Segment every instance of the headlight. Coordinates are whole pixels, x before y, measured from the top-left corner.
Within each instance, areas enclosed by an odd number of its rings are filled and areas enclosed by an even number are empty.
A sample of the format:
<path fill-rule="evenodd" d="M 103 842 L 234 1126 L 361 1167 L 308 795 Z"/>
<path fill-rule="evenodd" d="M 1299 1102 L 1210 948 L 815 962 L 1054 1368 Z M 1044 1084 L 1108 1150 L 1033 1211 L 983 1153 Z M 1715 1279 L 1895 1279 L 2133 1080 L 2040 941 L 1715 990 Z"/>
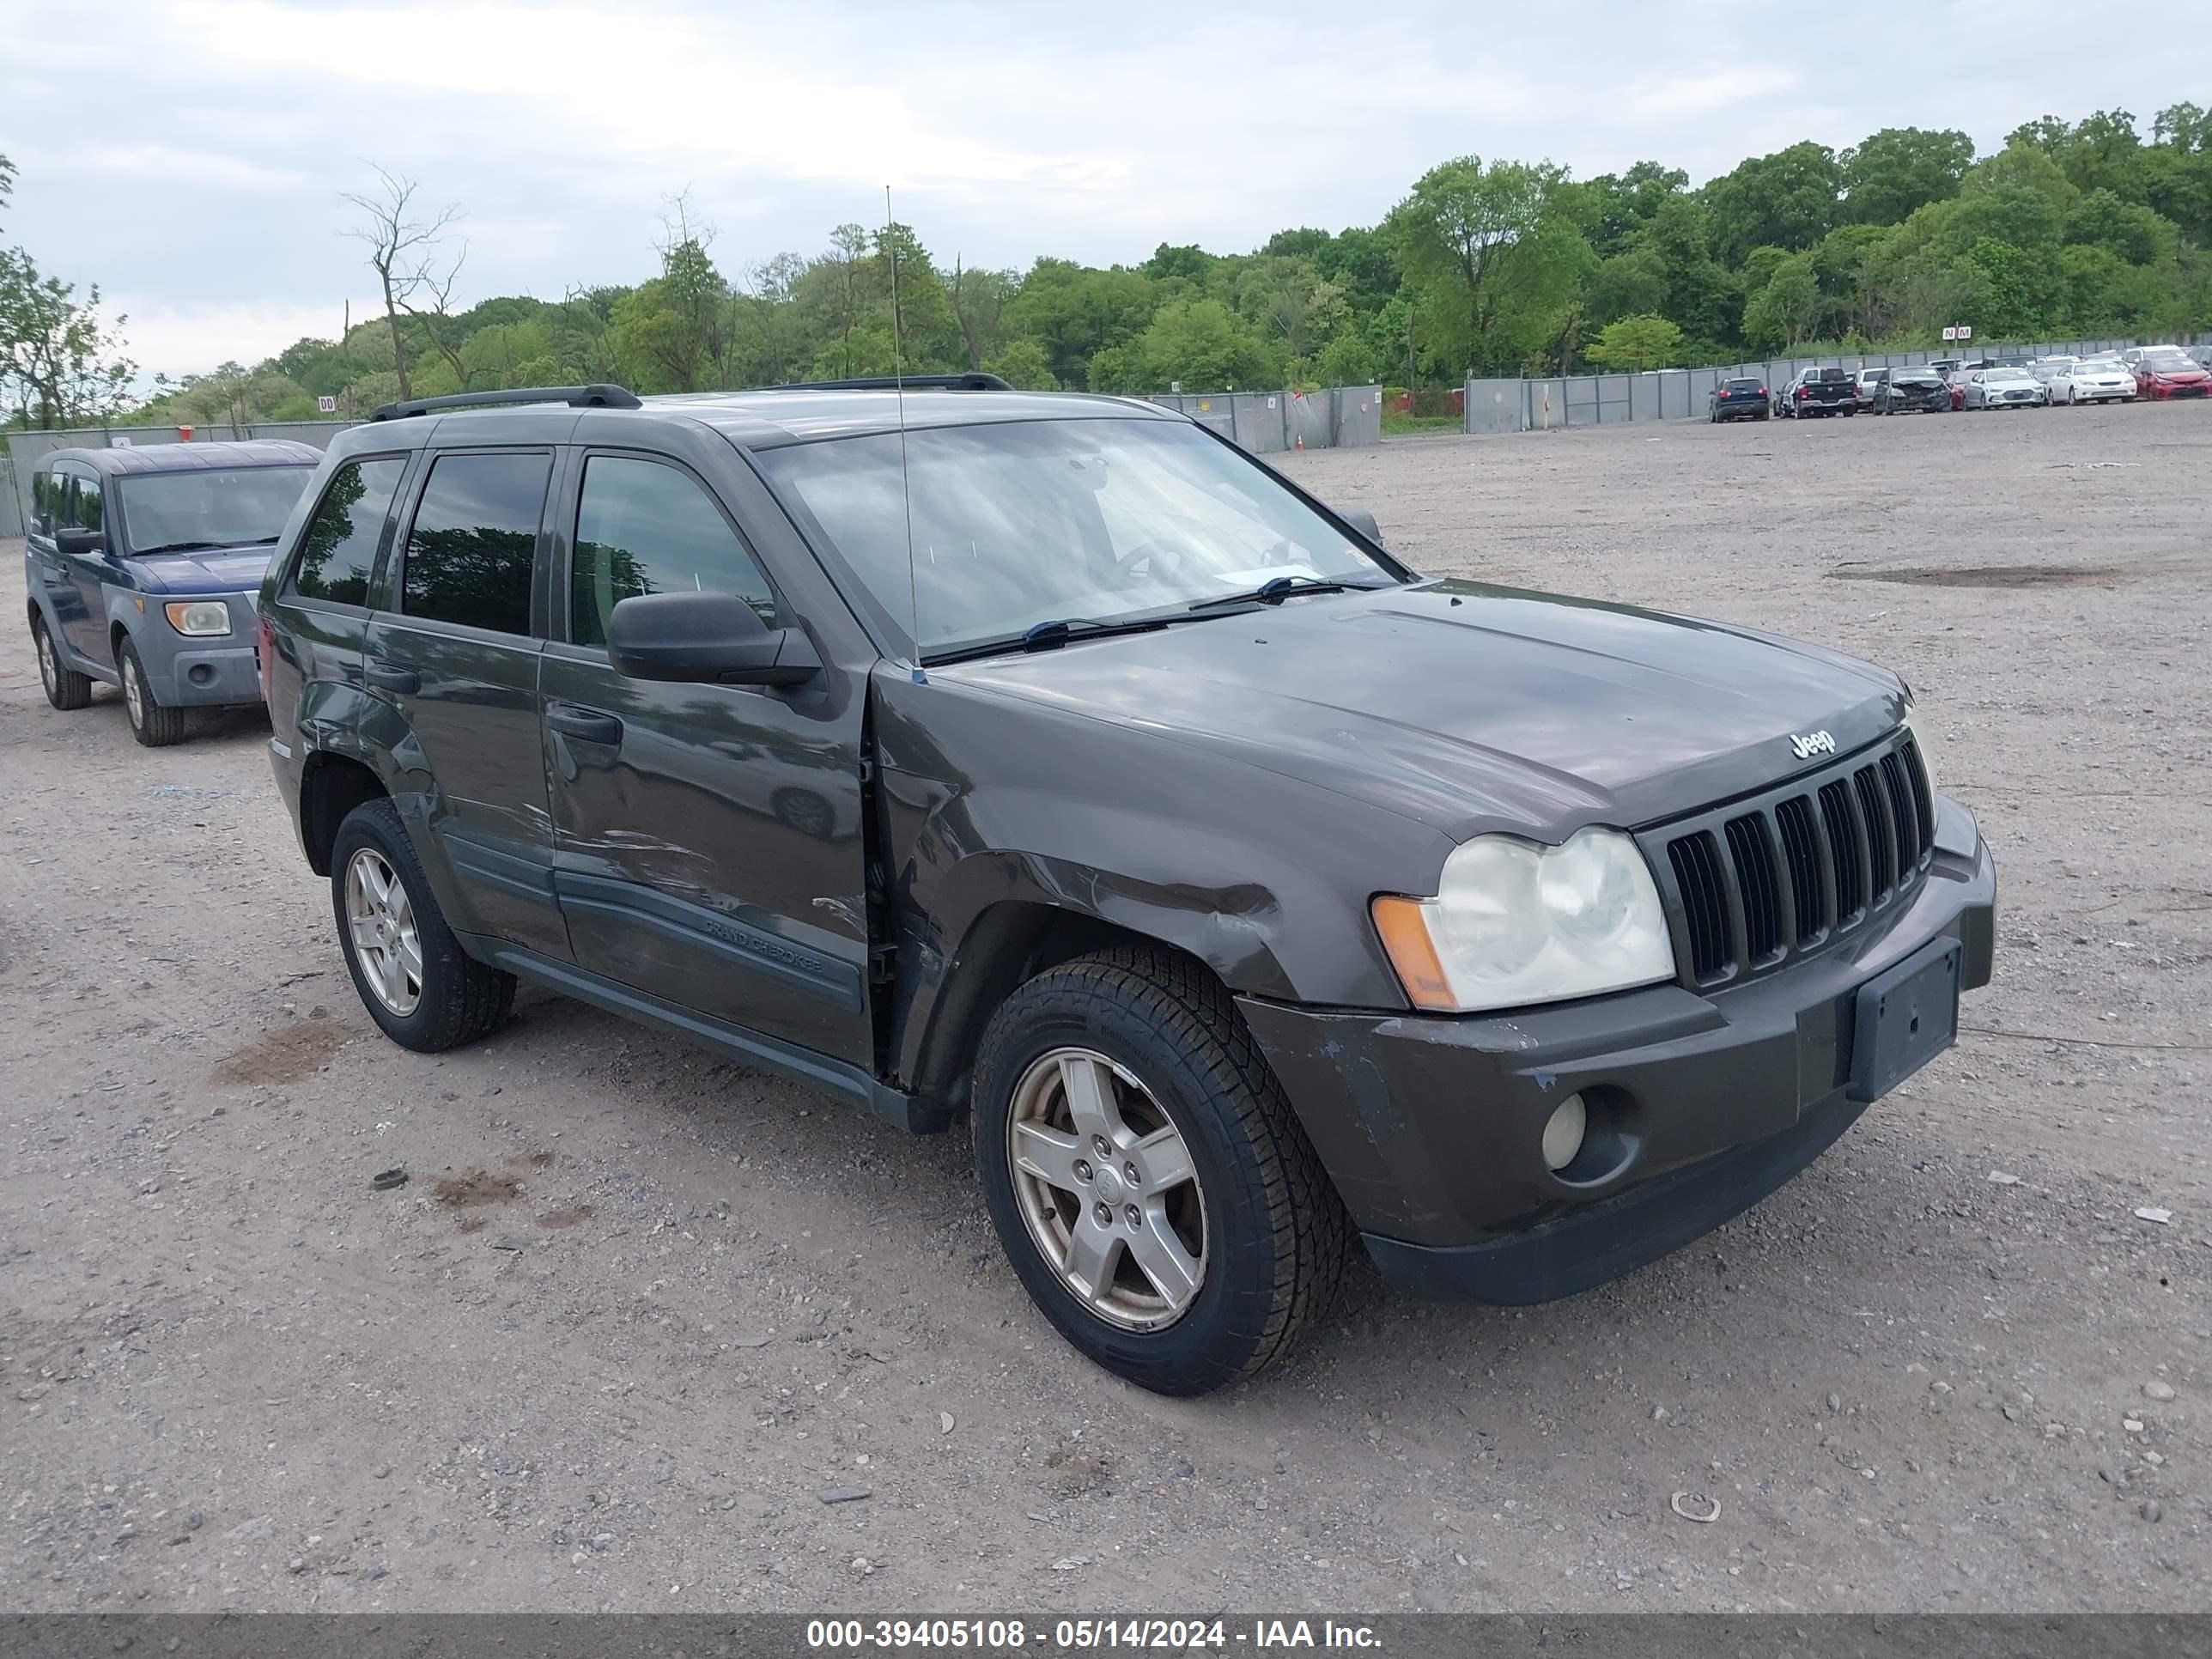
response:
<path fill-rule="evenodd" d="M 1931 797 L 1938 791 L 1936 757 L 1929 737 L 1929 722 L 1916 704 L 1909 704 L 1905 719 L 1905 726 L 1917 750 Z"/>
<path fill-rule="evenodd" d="M 227 635 L 232 630 L 228 605 L 219 600 L 171 601 L 164 606 L 165 614 L 172 626 L 181 634 L 196 636 Z"/>
<path fill-rule="evenodd" d="M 1506 836 L 1483 836 L 1462 844 L 1447 858 L 1436 897 L 1376 896 L 1371 906 L 1374 921 L 1402 987 L 1415 1006 L 1428 1011 L 1468 1012 L 1578 998 L 1667 980 L 1675 972 L 1664 914 L 1650 868 L 1632 838 L 1618 830 L 1589 827 L 1554 848 Z"/>

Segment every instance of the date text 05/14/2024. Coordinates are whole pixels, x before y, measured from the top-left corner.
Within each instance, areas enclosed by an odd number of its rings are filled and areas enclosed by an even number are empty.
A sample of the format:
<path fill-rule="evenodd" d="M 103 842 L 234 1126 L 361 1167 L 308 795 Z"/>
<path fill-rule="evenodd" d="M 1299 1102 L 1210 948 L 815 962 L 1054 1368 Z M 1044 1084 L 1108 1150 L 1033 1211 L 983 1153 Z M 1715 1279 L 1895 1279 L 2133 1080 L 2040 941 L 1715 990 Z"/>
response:
<path fill-rule="evenodd" d="M 1048 1650 L 1076 1651 L 1122 1650 L 1166 1651 L 1311 1649 L 1377 1650 L 1382 1644 L 1370 1626 L 1331 1620 L 1261 1619 L 1243 1628 L 1226 1620 L 1122 1618 L 1058 1619 L 1048 1626 L 1017 1619 L 812 1620 L 805 1628 L 810 1649 L 884 1651 L 935 1650 L 987 1654 Z"/>

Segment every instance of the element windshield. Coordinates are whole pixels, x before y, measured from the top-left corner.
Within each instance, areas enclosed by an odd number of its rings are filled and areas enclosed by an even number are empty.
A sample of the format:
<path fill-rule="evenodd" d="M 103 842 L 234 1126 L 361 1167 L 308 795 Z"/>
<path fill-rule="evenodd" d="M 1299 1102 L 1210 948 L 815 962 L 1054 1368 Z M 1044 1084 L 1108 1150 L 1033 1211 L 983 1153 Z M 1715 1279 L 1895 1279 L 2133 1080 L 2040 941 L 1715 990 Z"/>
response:
<path fill-rule="evenodd" d="M 1191 605 L 1245 594 L 1279 577 L 1377 586 L 1399 580 L 1298 498 L 1238 453 L 1181 421 L 1096 417 L 912 429 L 906 434 L 904 468 L 896 432 L 793 445 L 758 455 L 771 480 L 813 515 L 838 553 L 885 611 L 910 630 L 925 658 L 1022 635 L 1045 622 L 1115 622 L 1158 613 L 1187 618 Z"/>
<path fill-rule="evenodd" d="M 198 550 L 275 542 L 314 470 L 307 465 L 147 474 L 125 477 L 118 484 L 131 551 L 137 555 Z"/>

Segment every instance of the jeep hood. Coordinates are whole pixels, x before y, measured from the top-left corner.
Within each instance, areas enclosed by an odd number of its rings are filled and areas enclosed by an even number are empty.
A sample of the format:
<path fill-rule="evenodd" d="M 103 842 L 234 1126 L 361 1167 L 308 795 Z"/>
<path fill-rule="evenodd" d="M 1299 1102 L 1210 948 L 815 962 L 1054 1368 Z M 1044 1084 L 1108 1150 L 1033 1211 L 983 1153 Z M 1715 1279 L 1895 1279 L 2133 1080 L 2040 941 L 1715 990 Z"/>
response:
<path fill-rule="evenodd" d="M 1905 689 L 1894 675 L 1844 656 L 1741 629 L 1613 605 L 1449 580 L 1374 592 L 1315 597 L 1149 632 L 931 669 L 932 677 L 1156 732 L 1164 740 L 1371 802 L 1458 838 L 1500 829 L 1554 841 L 1589 823 L 1636 829 L 1765 787 L 1832 759 L 1821 732 L 1844 754 L 1891 731 L 1904 716 Z"/>

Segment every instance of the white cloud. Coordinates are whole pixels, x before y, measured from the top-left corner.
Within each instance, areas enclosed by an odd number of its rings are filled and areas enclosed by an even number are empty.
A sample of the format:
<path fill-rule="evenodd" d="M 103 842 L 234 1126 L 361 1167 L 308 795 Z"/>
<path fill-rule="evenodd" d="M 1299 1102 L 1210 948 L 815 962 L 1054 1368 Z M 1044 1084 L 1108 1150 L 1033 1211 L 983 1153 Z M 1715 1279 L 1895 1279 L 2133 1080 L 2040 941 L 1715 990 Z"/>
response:
<path fill-rule="evenodd" d="M 461 298 L 636 280 L 648 272 L 663 198 L 688 185 L 730 271 L 785 249 L 817 250 L 840 222 L 875 222 L 890 184 L 898 214 L 949 258 L 1016 267 L 1044 252 L 1096 261 L 1139 260 L 1160 240 L 1245 249 L 1285 226 L 1374 223 L 1425 168 L 1457 154 L 1554 160 L 1585 177 L 1650 158 L 1705 179 L 1802 137 L 1840 148 L 1887 125 L 1965 125 L 1986 149 L 2021 120 L 2124 103 L 2141 118 L 2212 82 L 2212 36 L 2192 26 L 2203 0 L 2106 0 L 2100 32 L 2160 46 L 2053 78 L 2048 43 L 2074 27 L 2063 0 L 1874 0 L 1839 11 L 1715 0 L 1561 0 L 1518 9 L 1413 0 L 1346 9 L 1339 0 L 1127 0 L 1080 8 L 1024 0 L 821 0 L 781 7 L 712 0 L 132 0 L 126 53 L 100 32 L 52 29 L 40 38 L 41 72 L 10 87 L 20 182 L 5 229 L 64 277 L 96 280 L 132 310 L 135 352 L 149 365 L 195 369 L 334 330 L 344 295 L 369 287 L 340 193 L 371 186 L 370 159 L 419 179 L 426 204 L 459 205 L 469 252 Z M 78 142 L 82 85 L 131 118 Z"/>
<path fill-rule="evenodd" d="M 113 314 L 123 314 L 129 355 L 149 380 L 157 372 L 176 378 L 184 374 L 204 372 L 226 361 L 252 365 L 305 337 L 336 338 L 344 319 L 344 307 L 293 302 L 217 302 L 182 306 L 167 303 L 156 295 L 108 296 Z M 356 300 L 352 302 L 351 319 L 357 324 L 377 313 L 369 300 Z"/>

